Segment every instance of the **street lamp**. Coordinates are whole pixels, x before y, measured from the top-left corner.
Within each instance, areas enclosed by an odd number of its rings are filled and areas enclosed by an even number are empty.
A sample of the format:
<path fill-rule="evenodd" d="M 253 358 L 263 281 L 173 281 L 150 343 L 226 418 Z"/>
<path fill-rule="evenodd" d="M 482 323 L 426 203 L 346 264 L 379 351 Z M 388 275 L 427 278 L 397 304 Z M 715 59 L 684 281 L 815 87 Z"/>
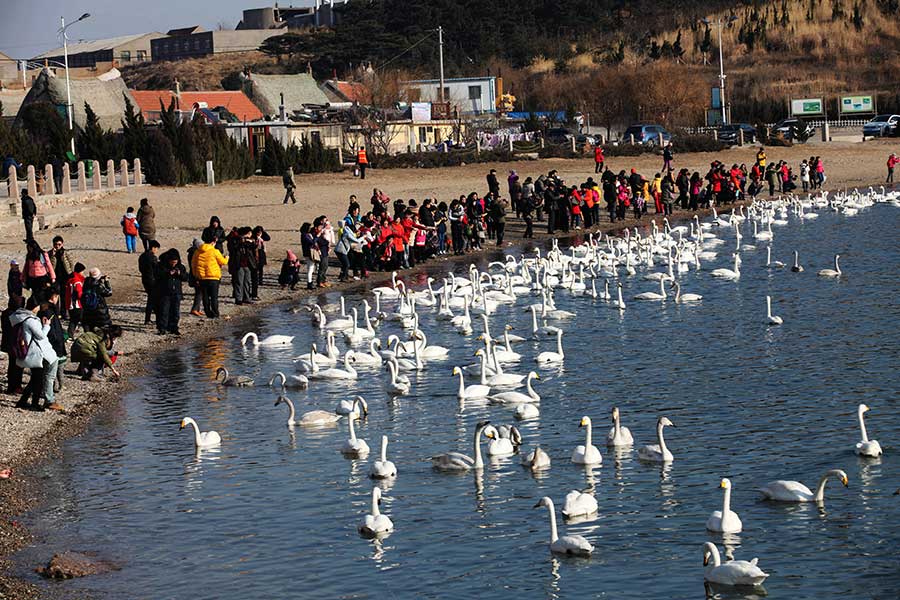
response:
<path fill-rule="evenodd" d="M 730 24 L 737 20 L 737 16 L 732 15 L 725 20 L 718 18 L 714 21 L 704 18 L 700 20 L 707 26 L 713 23 L 718 24 L 718 42 L 719 64 L 719 83 L 720 97 L 723 125 L 728 124 L 725 99 L 725 78 L 723 60 L 722 37 L 722 31 L 723 23 Z"/>
<path fill-rule="evenodd" d="M 84 13 L 76 20 L 67 25 L 64 17 L 61 17 L 61 26 L 57 33 L 62 36 L 64 47 L 64 64 L 66 76 L 66 82 L 67 102 L 66 109 L 70 134 L 70 149 L 73 157 L 75 154 L 75 150 L 73 126 L 73 115 L 70 86 L 69 72 L 67 50 L 67 28 L 90 17 L 90 13 Z"/>

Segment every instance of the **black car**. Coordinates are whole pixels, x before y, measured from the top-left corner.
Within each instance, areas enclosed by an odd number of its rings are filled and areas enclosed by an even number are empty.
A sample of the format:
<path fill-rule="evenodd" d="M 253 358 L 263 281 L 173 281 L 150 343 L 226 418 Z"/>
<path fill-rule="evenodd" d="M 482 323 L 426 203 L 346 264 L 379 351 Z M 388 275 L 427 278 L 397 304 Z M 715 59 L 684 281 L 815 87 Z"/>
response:
<path fill-rule="evenodd" d="M 734 145 L 741 143 L 740 135 L 739 131 L 743 131 L 743 143 L 750 144 L 757 142 L 757 133 L 755 129 L 752 125 L 744 123 L 732 123 L 720 127 L 717 132 L 719 141 L 727 144 Z"/>
<path fill-rule="evenodd" d="M 781 133 L 786 140 L 804 142 L 814 135 L 816 128 L 803 119 L 793 118 L 786 118 L 778 122 L 772 130 L 772 134 Z"/>

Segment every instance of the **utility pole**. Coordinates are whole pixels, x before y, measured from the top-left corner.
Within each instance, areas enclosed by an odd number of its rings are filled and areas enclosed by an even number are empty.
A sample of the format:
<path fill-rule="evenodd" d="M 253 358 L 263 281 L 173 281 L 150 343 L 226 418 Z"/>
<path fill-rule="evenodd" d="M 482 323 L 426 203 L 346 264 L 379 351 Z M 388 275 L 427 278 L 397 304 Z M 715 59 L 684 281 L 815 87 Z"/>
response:
<path fill-rule="evenodd" d="M 723 60 L 722 37 L 722 30 L 723 24 L 721 19 L 717 20 L 718 28 L 718 41 L 719 63 L 719 77 L 720 99 L 722 114 L 722 119 L 723 125 L 727 125 L 728 121 L 725 98 L 725 78 Z"/>
<path fill-rule="evenodd" d="M 84 13 L 76 20 L 68 25 L 66 25 L 64 17 L 61 17 L 61 27 L 58 32 L 62 35 L 64 46 L 64 63 L 66 78 L 66 82 L 67 102 L 66 109 L 68 120 L 68 124 L 70 135 L 70 149 L 73 156 L 75 155 L 75 149 L 73 123 L 73 110 L 71 98 L 70 83 L 67 49 L 67 28 L 72 25 L 90 17 L 90 13 Z"/>
<path fill-rule="evenodd" d="M 442 25 L 437 28 L 439 39 L 439 55 L 440 77 L 439 99 L 441 103 L 445 103 L 444 84 L 444 71 L 443 50 L 443 46 Z"/>

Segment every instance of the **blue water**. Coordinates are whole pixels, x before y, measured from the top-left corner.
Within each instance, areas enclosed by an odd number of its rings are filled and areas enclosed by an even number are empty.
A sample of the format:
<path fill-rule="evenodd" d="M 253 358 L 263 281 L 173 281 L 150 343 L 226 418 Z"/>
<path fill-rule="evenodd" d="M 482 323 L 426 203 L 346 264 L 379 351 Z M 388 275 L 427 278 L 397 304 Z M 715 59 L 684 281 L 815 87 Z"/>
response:
<path fill-rule="evenodd" d="M 426 457 L 453 449 L 470 454 L 474 424 L 488 417 L 495 424 L 514 422 L 510 407 L 457 401 L 452 365 L 472 363 L 477 334 L 464 338 L 423 307 L 422 322 L 431 343 L 451 347 L 451 360 L 432 362 L 413 378 L 413 394 L 392 400 L 382 390 L 383 373 L 364 366 L 353 383 L 313 382 L 309 390 L 289 393 L 301 412 L 315 408 L 332 409 L 340 399 L 359 393 L 368 399 L 371 414 L 357 429 L 373 450 L 367 460 L 346 460 L 337 450 L 348 435 L 346 419 L 335 428 L 287 430 L 285 406 L 273 407 L 275 394 L 267 388 L 223 388 L 211 380 L 220 363 L 263 384 L 275 370 L 292 370 L 291 358 L 319 336 L 306 316 L 275 307 L 226 331 L 221 339 L 164 354 L 114 412 L 98 417 L 86 434 L 65 444 L 61 458 L 40 468 L 50 496 L 27 520 L 41 541 L 17 556 L 18 574 L 38 581 L 29 569 L 53 552 L 67 549 L 94 550 L 123 564 L 120 572 L 50 586 L 57 590 L 106 598 L 450 598 L 514 594 L 521 597 L 700 598 L 705 594 L 701 547 L 705 541 L 725 542 L 739 560 L 757 557 L 770 576 L 764 587 L 771 598 L 896 598 L 900 589 L 900 476 L 897 466 L 900 341 L 899 331 L 900 210 L 881 204 L 850 218 L 823 210 L 816 221 L 776 227 L 772 256 L 789 264 L 793 248 L 800 251 L 805 273 L 765 270 L 765 246 L 743 253 L 742 278 L 736 284 L 711 279 L 709 269 L 730 265 L 731 234 L 716 261 L 679 276 L 684 291 L 705 295 L 697 306 L 629 302 L 634 293 L 659 290 L 656 283 L 623 276 L 627 309 L 621 314 L 598 301 L 557 290 L 557 305 L 579 315 L 564 323 L 565 367 L 542 371 L 540 417 L 520 424 L 527 448 L 538 443 L 552 455 L 552 469 L 536 476 L 521 467 L 517 456 L 488 463 L 483 472 L 450 475 L 433 471 Z M 590 559 L 553 558 L 548 550 L 549 525 L 546 509 L 531 508 L 542 495 L 552 496 L 559 509 L 571 489 L 594 489 L 600 507 L 596 519 L 560 529 L 587 537 L 597 548 Z M 638 445 L 653 443 L 656 418 L 665 414 L 677 425 L 665 431 L 675 462 L 663 468 L 638 462 L 635 450 L 612 452 L 601 446 L 612 405 L 618 406 Z M 382 511 L 393 519 L 396 531 L 381 542 L 361 539 L 355 530 L 369 510 L 372 483 L 367 474 L 383 433 L 390 437 L 389 456 L 398 466 L 399 478 L 384 484 Z M 849 474 L 849 489 L 831 480 L 824 507 L 761 503 L 755 488 L 773 479 L 797 479 L 814 488 L 822 472 L 841 467 Z M 706 516 L 721 505 L 720 478 L 733 481 L 732 507 L 744 522 L 744 532 L 727 538 L 705 531 Z M 580 416 L 591 415 L 604 459 L 602 467 L 586 470 L 568 461 L 573 447 L 583 441 Z M 178 431 L 179 420 L 188 414 L 223 436 L 221 449 L 195 456 L 188 431 Z M 242 350 L 238 338 L 246 330 L 297 334 L 293 350 Z M 859 435 L 855 407 L 868 403 L 867 426 L 886 451 L 882 459 L 861 459 L 852 452 Z M 496 333 L 508 321 L 522 334 L 531 327 L 522 297 L 516 307 L 502 306 L 492 319 Z M 525 357 L 513 371 L 527 374 L 538 351 L 553 349 L 551 341 L 516 344 Z M 845 276 L 838 281 L 819 279 L 815 271 L 829 266 L 839 251 Z M 786 324 L 772 329 L 765 324 L 765 296 L 769 293 Z M 719 590 L 719 597 L 759 597 L 762 590 Z M 385 323 L 378 336 L 400 331 L 398 323 Z"/>

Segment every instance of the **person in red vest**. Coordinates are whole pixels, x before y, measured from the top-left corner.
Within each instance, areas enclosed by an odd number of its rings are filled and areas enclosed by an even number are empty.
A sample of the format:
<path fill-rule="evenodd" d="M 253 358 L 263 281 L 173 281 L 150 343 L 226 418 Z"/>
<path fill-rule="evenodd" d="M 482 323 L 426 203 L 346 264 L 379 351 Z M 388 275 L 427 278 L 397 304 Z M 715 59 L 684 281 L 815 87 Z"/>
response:
<path fill-rule="evenodd" d="M 602 146 L 598 145 L 594 148 L 595 169 L 595 173 L 602 173 L 605 159 L 603 150 Z"/>
<path fill-rule="evenodd" d="M 357 153 L 357 164 L 359 169 L 360 175 L 360 179 L 365 179 L 366 169 L 368 165 L 368 161 L 365 147 L 361 147 Z"/>
<path fill-rule="evenodd" d="M 886 183 L 893 183 L 894 179 L 894 169 L 897 164 L 900 163 L 900 159 L 895 153 L 891 153 L 887 160 L 887 174 Z"/>

